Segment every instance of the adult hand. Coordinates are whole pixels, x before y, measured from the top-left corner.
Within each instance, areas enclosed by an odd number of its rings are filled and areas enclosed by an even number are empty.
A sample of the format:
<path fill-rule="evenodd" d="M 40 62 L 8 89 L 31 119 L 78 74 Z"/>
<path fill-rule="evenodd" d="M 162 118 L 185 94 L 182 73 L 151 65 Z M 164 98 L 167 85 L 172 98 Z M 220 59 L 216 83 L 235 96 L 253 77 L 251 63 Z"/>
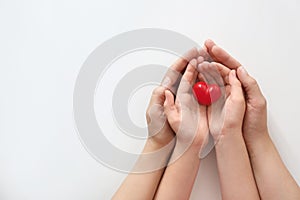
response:
<path fill-rule="evenodd" d="M 219 64 L 217 65 L 223 77 L 227 77 L 231 69 L 237 70 L 237 75 L 243 86 L 245 93 L 247 108 L 245 115 L 243 129 L 243 134 L 251 162 L 251 165 L 255 176 L 257 187 L 258 187 L 261 199 L 276 199 L 280 200 L 283 199 L 292 200 L 300 199 L 300 190 L 298 185 L 284 164 L 279 154 L 268 133 L 267 122 L 267 108 L 266 101 L 260 90 L 258 85 L 254 78 L 249 75 L 239 62 L 222 49 L 209 40 L 205 42 L 206 51 L 213 57 L 213 59 L 217 62 L 221 63 L 230 68 L 229 69 Z"/>
<path fill-rule="evenodd" d="M 245 142 L 250 146 L 256 138 L 260 137 L 264 137 L 268 135 L 267 120 L 267 105 L 266 100 L 263 95 L 258 85 L 256 80 L 247 73 L 244 67 L 241 66 L 241 64 L 224 50 L 218 46 L 211 40 L 207 40 L 205 43 L 205 47 L 210 56 L 218 63 L 214 63 L 222 76 L 225 77 L 225 80 L 228 81 L 227 77 L 231 70 L 232 69 L 236 70 L 238 78 L 242 84 L 243 88 L 245 92 L 246 106 L 246 112 L 244 118 L 243 130 Z"/>

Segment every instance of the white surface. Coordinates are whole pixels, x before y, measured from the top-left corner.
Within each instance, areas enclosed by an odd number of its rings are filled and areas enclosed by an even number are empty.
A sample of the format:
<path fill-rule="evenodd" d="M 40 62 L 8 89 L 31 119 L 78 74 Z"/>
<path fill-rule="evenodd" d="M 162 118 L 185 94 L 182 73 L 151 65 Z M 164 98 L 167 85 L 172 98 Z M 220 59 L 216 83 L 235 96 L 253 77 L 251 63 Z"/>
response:
<path fill-rule="evenodd" d="M 156 0 L 148 1 L 115 1 L 85 1 L 57 0 L 53 1 L 35 0 L 22 1 L 18 0 L 0 0 L 0 89 L 1 93 L 0 104 L 0 200 L 54 200 L 109 199 L 126 175 L 111 170 L 98 163 L 85 151 L 78 138 L 74 127 L 72 111 L 72 93 L 76 77 L 82 64 L 92 50 L 104 41 L 117 34 L 137 28 L 152 27 L 174 30 L 202 43 L 207 38 L 212 38 L 238 58 L 258 80 L 269 102 L 270 123 L 272 134 L 287 166 L 300 184 L 299 146 L 300 136 L 298 115 L 300 111 L 299 78 L 299 68 L 300 22 L 300 2 L 296 0 L 284 0 L 266 1 L 256 0 L 240 1 L 236 0 L 224 1 L 182 1 L 176 0 L 160 1 Z M 202 162 L 200 172 L 191 199 L 220 199 L 214 154 Z"/>

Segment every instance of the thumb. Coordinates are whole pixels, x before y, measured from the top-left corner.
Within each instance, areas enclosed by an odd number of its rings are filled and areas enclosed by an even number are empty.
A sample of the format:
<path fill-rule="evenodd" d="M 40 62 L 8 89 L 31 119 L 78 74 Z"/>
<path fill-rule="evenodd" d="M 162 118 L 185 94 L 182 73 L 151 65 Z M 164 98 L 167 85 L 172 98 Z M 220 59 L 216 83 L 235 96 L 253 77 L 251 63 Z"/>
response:
<path fill-rule="evenodd" d="M 248 99 L 251 99 L 264 98 L 262 93 L 258 85 L 256 80 L 249 75 L 245 68 L 241 66 L 237 69 L 237 73 L 238 77 L 242 84 L 246 93 Z"/>
<path fill-rule="evenodd" d="M 239 80 L 237 79 L 236 72 L 235 70 L 231 70 L 229 74 L 229 83 L 231 87 L 230 95 L 231 95 L 235 97 L 239 97 L 243 98 L 243 95 L 242 86 Z"/>
<path fill-rule="evenodd" d="M 169 117 L 171 115 L 175 108 L 174 97 L 172 93 L 168 90 L 165 90 L 165 96 L 164 107 L 164 111 L 167 117 Z"/>

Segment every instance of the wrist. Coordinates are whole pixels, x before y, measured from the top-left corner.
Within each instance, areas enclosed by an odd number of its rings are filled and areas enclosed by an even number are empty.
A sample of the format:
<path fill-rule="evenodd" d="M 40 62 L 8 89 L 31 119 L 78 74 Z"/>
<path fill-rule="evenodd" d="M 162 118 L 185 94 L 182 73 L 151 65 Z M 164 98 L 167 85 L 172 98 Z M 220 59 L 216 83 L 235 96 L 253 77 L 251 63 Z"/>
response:
<path fill-rule="evenodd" d="M 197 134 L 193 137 L 183 137 L 177 136 L 176 139 L 177 139 L 176 141 L 176 145 L 179 146 L 188 146 L 190 149 L 190 147 L 196 149 L 200 149 L 205 143 L 205 139 L 207 139 L 203 136 L 199 134 Z"/>
<path fill-rule="evenodd" d="M 157 138 L 153 137 L 151 137 L 147 139 L 145 145 L 143 153 L 144 151 L 144 153 L 156 151 L 167 146 L 171 146 L 169 147 L 172 148 L 170 151 L 174 148 L 175 144 L 176 141 L 174 137 L 171 137 L 167 139 L 169 140 L 160 141 L 162 140 L 157 140 Z"/>
<path fill-rule="evenodd" d="M 164 146 L 163 146 L 151 139 L 147 139 L 144 148 L 139 157 L 132 170 L 134 172 L 150 172 L 162 169 L 166 167 L 173 150 L 175 142 L 175 140 L 173 140 L 168 144 Z"/>
<path fill-rule="evenodd" d="M 242 127 L 240 126 L 232 126 L 230 127 L 223 127 L 218 134 L 213 135 L 213 137 L 215 141 L 219 139 L 222 136 L 230 137 L 230 135 L 240 135 L 241 137 L 242 133 Z"/>
<path fill-rule="evenodd" d="M 244 128 L 243 130 L 243 134 L 246 144 L 250 145 L 248 146 L 255 145 L 257 143 L 263 142 L 269 140 L 271 140 L 269 133 L 267 128 L 263 130 L 252 130 L 248 131 L 248 130 Z"/>
<path fill-rule="evenodd" d="M 172 163 L 177 160 L 183 156 L 187 156 L 195 158 L 195 160 L 197 160 L 199 159 L 199 155 L 201 148 L 199 145 L 192 142 L 190 142 L 186 143 L 181 141 L 177 139 L 176 142 L 174 149 L 172 153 L 172 156 L 170 160 L 170 163 Z"/>
<path fill-rule="evenodd" d="M 202 138 L 197 138 L 197 135 L 193 140 L 187 141 L 183 141 L 177 138 L 176 144 L 174 148 L 173 154 L 177 155 L 178 156 L 177 154 L 180 153 L 181 155 L 185 154 L 189 154 L 189 155 L 194 157 L 198 159 L 201 152 L 206 143 L 204 139 Z"/>
<path fill-rule="evenodd" d="M 236 139 L 240 140 L 244 140 L 243 137 L 242 131 L 238 129 L 232 129 L 227 131 L 221 132 L 222 133 L 218 136 L 220 137 L 215 138 L 215 143 L 216 147 L 219 145 L 221 145 L 225 142 L 230 141 L 235 141 Z"/>
<path fill-rule="evenodd" d="M 262 152 L 267 152 L 271 147 L 272 149 L 273 144 L 272 140 L 267 130 L 258 134 L 255 134 L 256 137 L 254 138 L 250 136 L 252 135 L 246 135 L 248 134 L 244 132 L 244 135 L 245 143 L 247 147 L 249 154 L 250 157 L 253 158 L 255 157 Z"/>
<path fill-rule="evenodd" d="M 159 149 L 167 145 L 174 139 L 175 135 L 175 134 L 172 129 L 168 126 L 165 126 L 164 128 L 157 133 L 152 135 L 151 134 L 150 130 L 149 133 L 149 137 L 147 138 L 146 145 L 147 143 L 153 148 Z"/>

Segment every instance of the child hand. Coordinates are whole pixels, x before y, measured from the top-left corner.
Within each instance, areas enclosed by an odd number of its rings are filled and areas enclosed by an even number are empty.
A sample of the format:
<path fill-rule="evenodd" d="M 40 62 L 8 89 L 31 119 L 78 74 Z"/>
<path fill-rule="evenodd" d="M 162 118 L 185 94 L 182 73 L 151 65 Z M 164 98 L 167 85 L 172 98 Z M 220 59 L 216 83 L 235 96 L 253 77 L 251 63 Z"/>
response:
<path fill-rule="evenodd" d="M 167 90 L 176 91 L 178 87 L 178 81 L 182 77 L 182 73 L 185 69 L 189 61 L 194 58 L 198 56 L 199 51 L 195 48 L 193 48 L 184 55 L 177 60 L 169 69 L 166 73 L 161 85 L 154 89 L 146 112 L 146 116 L 148 127 L 148 133 L 149 137 L 148 141 L 155 144 L 159 148 L 164 146 L 168 144 L 174 137 L 174 133 L 168 122 L 164 113 L 165 92 Z"/>
<path fill-rule="evenodd" d="M 198 73 L 196 69 L 197 61 L 194 59 L 189 63 L 185 72 L 181 80 L 176 96 L 176 100 L 174 100 L 174 95 L 168 90 L 165 91 L 166 98 L 164 104 L 164 110 L 170 125 L 175 132 L 177 137 L 177 141 L 176 146 L 181 146 L 181 150 L 190 146 L 191 145 L 196 147 L 200 149 L 203 145 L 208 135 L 208 128 L 206 111 L 206 107 L 198 104 L 197 100 L 194 98 L 193 94 L 192 87 L 196 80 Z"/>
<path fill-rule="evenodd" d="M 221 98 L 216 102 L 208 107 L 208 117 L 210 133 L 211 133 L 216 141 L 220 136 L 224 134 L 229 134 L 226 132 L 242 132 L 243 119 L 246 107 L 242 87 L 240 82 L 237 78 L 235 70 L 231 70 L 226 81 L 219 73 L 216 63 L 210 63 L 204 62 L 198 65 L 198 69 L 201 74 L 208 84 L 218 84 L 221 89 L 222 93 Z"/>

